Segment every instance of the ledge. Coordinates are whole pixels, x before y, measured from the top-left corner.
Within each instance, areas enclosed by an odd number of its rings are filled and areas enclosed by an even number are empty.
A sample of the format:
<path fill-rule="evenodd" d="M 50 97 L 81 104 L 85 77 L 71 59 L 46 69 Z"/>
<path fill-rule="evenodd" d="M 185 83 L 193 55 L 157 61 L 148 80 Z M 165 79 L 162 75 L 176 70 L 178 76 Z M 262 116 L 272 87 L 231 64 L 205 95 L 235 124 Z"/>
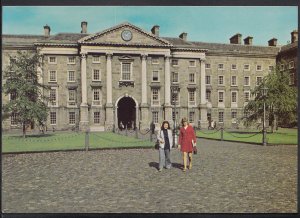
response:
<path fill-rule="evenodd" d="M 123 86 L 127 87 L 131 86 L 129 87 L 134 87 L 134 81 L 119 81 L 119 87 L 123 87 Z"/>

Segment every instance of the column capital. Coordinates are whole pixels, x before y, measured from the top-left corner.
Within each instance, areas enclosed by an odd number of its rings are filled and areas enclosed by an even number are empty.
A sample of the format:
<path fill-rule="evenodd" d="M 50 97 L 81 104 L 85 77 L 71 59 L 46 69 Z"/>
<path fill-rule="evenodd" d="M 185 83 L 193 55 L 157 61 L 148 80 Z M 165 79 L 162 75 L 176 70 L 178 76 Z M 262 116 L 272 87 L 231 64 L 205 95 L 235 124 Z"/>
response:
<path fill-rule="evenodd" d="M 146 60 L 148 56 L 148 54 L 144 53 L 142 53 L 141 56 L 142 60 Z"/>
<path fill-rule="evenodd" d="M 204 59 L 202 56 L 200 59 L 201 64 L 202 63 L 206 61 L 206 60 L 205 56 Z"/>
<path fill-rule="evenodd" d="M 107 59 L 111 59 L 113 55 L 113 53 L 106 53 L 106 55 Z"/>
<path fill-rule="evenodd" d="M 81 59 L 86 59 L 87 54 L 88 53 L 84 52 L 79 53 L 81 54 Z"/>
<path fill-rule="evenodd" d="M 165 55 L 165 60 L 168 61 L 170 60 L 171 56 L 172 55 Z"/>

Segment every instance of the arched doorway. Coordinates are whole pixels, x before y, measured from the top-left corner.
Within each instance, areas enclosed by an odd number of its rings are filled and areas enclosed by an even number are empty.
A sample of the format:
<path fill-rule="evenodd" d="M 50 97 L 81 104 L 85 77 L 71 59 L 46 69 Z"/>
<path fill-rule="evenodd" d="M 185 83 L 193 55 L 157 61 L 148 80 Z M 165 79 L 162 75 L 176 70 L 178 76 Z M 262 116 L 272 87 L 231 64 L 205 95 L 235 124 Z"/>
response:
<path fill-rule="evenodd" d="M 117 114 L 118 123 L 118 127 L 122 129 L 123 128 L 134 129 L 136 126 L 136 104 L 134 100 L 130 97 L 124 97 L 120 99 L 117 106 L 118 109 Z"/>

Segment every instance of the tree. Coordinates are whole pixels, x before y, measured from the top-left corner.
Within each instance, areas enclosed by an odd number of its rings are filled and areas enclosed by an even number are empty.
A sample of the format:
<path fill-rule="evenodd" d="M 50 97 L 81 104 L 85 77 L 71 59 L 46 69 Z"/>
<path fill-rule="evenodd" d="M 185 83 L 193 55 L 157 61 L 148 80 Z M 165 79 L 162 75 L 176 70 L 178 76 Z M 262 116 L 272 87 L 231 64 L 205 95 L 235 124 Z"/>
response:
<path fill-rule="evenodd" d="M 251 94 L 255 96 L 254 100 L 250 100 L 244 109 L 245 116 L 244 119 L 244 124 L 247 126 L 251 125 L 258 120 L 263 118 L 263 104 L 265 101 L 266 107 L 266 119 L 269 120 L 269 124 L 273 133 L 276 121 L 280 122 L 289 123 L 296 122 L 297 118 L 297 88 L 293 86 L 290 86 L 290 72 L 287 70 L 281 71 L 278 67 L 282 64 L 279 64 L 274 71 L 270 73 L 265 77 L 263 79 L 262 83 L 257 86 L 252 90 Z M 263 87 L 267 88 L 267 93 L 265 96 L 263 93 Z"/>
<path fill-rule="evenodd" d="M 3 113 L 9 113 L 10 115 L 14 115 L 15 121 L 16 122 L 22 125 L 23 133 L 23 137 L 26 137 L 26 127 L 32 122 L 37 122 L 39 125 L 44 123 L 47 119 L 48 112 L 48 108 L 45 102 L 48 98 L 42 94 L 42 89 L 49 89 L 44 85 L 40 84 L 38 81 L 37 69 L 41 66 L 40 60 L 40 56 L 36 53 L 23 52 L 19 51 L 15 57 L 10 57 L 11 63 L 3 72 L 5 82 L 3 86 L 3 91 L 5 95 L 10 95 L 10 100 L 7 104 L 3 105 Z"/>

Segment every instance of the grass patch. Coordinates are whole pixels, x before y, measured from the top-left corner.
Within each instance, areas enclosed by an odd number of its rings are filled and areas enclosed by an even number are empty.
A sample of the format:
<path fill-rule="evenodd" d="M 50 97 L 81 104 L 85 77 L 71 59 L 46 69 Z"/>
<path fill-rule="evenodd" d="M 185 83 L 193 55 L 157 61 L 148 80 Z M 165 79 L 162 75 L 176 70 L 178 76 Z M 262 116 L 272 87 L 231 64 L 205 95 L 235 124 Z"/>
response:
<path fill-rule="evenodd" d="M 28 135 L 24 140 L 22 136 L 10 135 L 2 135 L 2 152 L 17 152 L 40 151 L 67 150 L 78 149 L 85 149 L 85 133 L 61 133 L 57 132 L 52 134 L 38 135 Z M 89 148 L 110 148 L 133 147 L 150 147 L 154 146 L 154 142 L 150 142 L 149 140 L 142 140 L 124 136 L 119 135 L 114 133 L 106 132 L 99 133 L 90 133 L 89 138 Z"/>
<path fill-rule="evenodd" d="M 224 140 L 231 141 L 245 142 L 252 143 L 258 143 L 258 144 L 262 143 L 262 133 L 254 130 L 246 131 L 248 130 L 238 130 L 232 131 L 224 130 L 223 137 Z M 267 142 L 270 144 L 298 144 L 298 130 L 296 129 L 279 128 L 279 130 L 273 133 L 268 132 L 267 135 Z M 221 139 L 221 131 L 211 130 L 201 130 L 196 132 L 197 137 L 212 139 Z"/>

